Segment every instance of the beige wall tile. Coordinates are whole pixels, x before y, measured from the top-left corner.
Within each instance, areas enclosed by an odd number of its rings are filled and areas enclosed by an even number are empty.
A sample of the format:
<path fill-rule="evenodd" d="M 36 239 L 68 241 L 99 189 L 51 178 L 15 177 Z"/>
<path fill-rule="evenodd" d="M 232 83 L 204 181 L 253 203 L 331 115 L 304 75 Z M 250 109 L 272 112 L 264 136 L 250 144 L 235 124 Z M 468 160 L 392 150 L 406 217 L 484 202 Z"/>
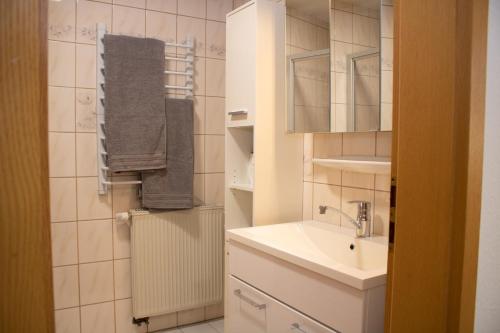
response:
<path fill-rule="evenodd" d="M 194 61 L 194 95 L 205 95 L 205 81 L 206 63 L 205 58 L 196 57 Z M 185 85 L 185 77 L 177 77 L 177 84 L 181 86 Z M 177 70 L 181 71 L 185 71 L 185 64 L 178 64 Z"/>
<path fill-rule="evenodd" d="M 66 222 L 64 223 L 52 223 L 51 226 L 52 258 L 52 265 L 55 266 L 78 264 L 77 233 L 77 227 L 76 222 Z"/>
<path fill-rule="evenodd" d="M 215 20 L 220 21 L 226 21 L 226 14 L 232 10 L 233 2 L 232 0 L 207 0 L 207 19 Z"/>
<path fill-rule="evenodd" d="M 332 158 L 336 156 L 340 156 L 342 153 L 342 134 L 337 134 L 316 133 L 314 136 L 314 158 Z"/>
<path fill-rule="evenodd" d="M 76 44 L 76 86 L 80 88 L 96 88 L 96 45 L 80 44 Z"/>
<path fill-rule="evenodd" d="M 77 181 L 78 205 L 78 219 L 82 220 L 101 219 L 111 218 L 112 213 L 111 198 L 111 193 L 104 195 L 98 195 L 98 186 L 97 177 L 86 177 L 84 178 L 78 178 Z"/>
<path fill-rule="evenodd" d="M 194 119 L 193 128 L 194 134 L 204 134 L 205 132 L 205 117 L 206 101 L 204 96 L 195 96 L 193 99 L 194 115 Z"/>
<path fill-rule="evenodd" d="M 58 2 L 49 1 L 48 6 L 49 6 L 48 13 L 48 38 L 54 40 L 66 41 L 70 41 L 70 42 L 75 40 L 75 0 L 63 0 Z"/>
<path fill-rule="evenodd" d="M 377 140 L 376 147 L 376 155 L 379 156 L 384 156 L 388 157 L 391 156 L 392 138 L 392 132 L 377 132 L 376 136 Z"/>
<path fill-rule="evenodd" d="M 180 15 L 184 15 L 192 17 L 205 18 L 206 16 L 206 0 L 181 0 L 183 1 L 178 1 L 178 14 Z"/>
<path fill-rule="evenodd" d="M 114 275 L 115 299 L 121 299 L 130 298 L 132 293 L 131 288 L 131 263 L 130 259 L 123 259 L 119 260 L 114 260 Z"/>
<path fill-rule="evenodd" d="M 375 175 L 373 174 L 361 173 L 351 172 L 344 170 L 342 172 L 342 186 L 351 187 L 370 189 L 374 189 L 375 179 Z"/>
<path fill-rule="evenodd" d="M 50 196 L 51 218 L 51 222 L 74 221 L 77 219 L 76 213 L 76 178 L 49 178 L 50 188 Z"/>
<path fill-rule="evenodd" d="M 193 37 L 195 40 L 195 55 L 199 57 L 205 56 L 205 20 L 191 17 L 181 16 L 177 16 L 177 41 L 180 43 L 185 43 L 188 37 Z M 185 51 L 181 49 L 177 51 L 182 54 Z M 178 4 L 184 3 L 184 0 Z"/>
<path fill-rule="evenodd" d="M 145 37 L 145 11 L 141 9 L 115 5 L 113 5 L 113 34 L 120 34 L 138 37 Z"/>
<path fill-rule="evenodd" d="M 77 25 L 76 40 L 80 43 L 84 43 L 95 44 L 96 40 L 96 27 L 97 23 L 105 23 L 107 30 L 111 31 L 112 13 L 112 5 L 99 2 L 80 0 L 77 3 Z"/>
<path fill-rule="evenodd" d="M 202 321 L 204 320 L 204 308 L 202 307 L 200 308 L 178 312 L 178 325 L 180 326 Z"/>
<path fill-rule="evenodd" d="M 237 8 L 246 3 L 251 0 L 235 0 L 233 1 L 234 3 L 233 8 Z"/>
<path fill-rule="evenodd" d="M 139 8 L 143 8 L 143 10 L 146 6 L 146 0 L 113 0 L 113 3 L 119 5 L 134 7 Z"/>
<path fill-rule="evenodd" d="M 224 172 L 224 136 L 218 135 L 206 135 L 205 138 L 205 172 L 210 173 L 220 172 Z"/>
<path fill-rule="evenodd" d="M 318 165 L 314 165 L 314 177 L 313 179 L 315 183 L 320 183 L 334 185 L 341 185 L 342 181 L 342 174 L 340 170 L 328 167 L 326 167 Z"/>
<path fill-rule="evenodd" d="M 109 260 L 113 259 L 112 220 L 94 220 L 92 221 L 79 221 L 78 224 L 79 260 L 82 263 Z"/>
<path fill-rule="evenodd" d="M 69 308 L 55 311 L 55 325 L 56 333 L 80 333 L 80 309 L 77 307 L 73 308 Z"/>
<path fill-rule="evenodd" d="M 113 251 L 114 259 L 131 258 L 130 245 L 130 229 L 128 225 L 124 224 L 119 224 L 113 223 Z"/>
<path fill-rule="evenodd" d="M 350 13 L 338 10 L 334 10 L 334 25 L 333 23 L 334 30 L 334 40 L 339 41 L 350 43 L 352 42 L 353 34 L 353 15 Z"/>
<path fill-rule="evenodd" d="M 368 201 L 370 204 L 370 216 L 373 216 L 374 198 L 374 190 L 359 189 L 346 187 L 342 187 L 341 198 L 341 210 L 348 215 L 354 219 L 356 218 L 358 209 L 357 204 L 353 203 L 349 203 L 349 201 L 358 200 Z M 341 226 L 343 227 L 354 228 L 354 225 L 343 216 L 341 216 Z"/>
<path fill-rule="evenodd" d="M 52 177 L 74 177 L 76 173 L 75 162 L 75 133 L 63 133 L 51 132 L 49 135 L 49 175 Z"/>
<path fill-rule="evenodd" d="M 214 97 L 207 97 L 206 100 L 205 123 L 205 134 L 217 134 L 224 135 L 225 123 L 225 102 L 224 98 Z"/>
<path fill-rule="evenodd" d="M 176 36 L 177 16 L 172 14 L 164 13 L 153 11 L 148 10 L 146 13 L 146 37 L 156 38 L 170 43 L 176 43 Z"/>
<path fill-rule="evenodd" d="M 327 210 L 325 214 L 319 214 L 319 209 L 317 208 L 321 205 L 326 205 L 341 209 L 340 208 L 341 194 L 341 187 L 332 185 L 321 184 L 315 183 L 313 186 L 313 216 L 314 220 L 316 220 L 335 224 L 340 225 L 340 215 L 332 210 Z"/>
<path fill-rule="evenodd" d="M 313 25 L 300 19 L 292 17 L 290 18 L 291 38 L 291 45 L 297 47 L 307 50 L 312 50 L 317 49 L 316 40 L 316 36 L 315 29 Z"/>
<path fill-rule="evenodd" d="M 132 323 L 132 302 L 130 298 L 129 299 L 117 300 L 115 302 L 116 328 L 116 332 L 123 333 L 146 333 L 146 326 L 141 324 L 140 328 Z M 159 328 L 168 328 L 162 326 Z"/>
<path fill-rule="evenodd" d="M 193 187 L 194 195 L 193 193 L 194 199 L 193 197 L 194 203 L 195 205 L 200 204 L 204 204 L 205 200 L 204 198 L 205 196 L 204 189 L 205 175 L 203 174 L 194 174 L 193 183 Z"/>
<path fill-rule="evenodd" d="M 334 44 L 334 64 L 333 64 L 335 72 L 346 72 L 347 69 L 346 58 L 347 55 L 352 53 L 352 44 L 338 41 L 332 41 Z"/>
<path fill-rule="evenodd" d="M 333 8 L 345 11 L 352 12 L 353 10 L 353 3 L 352 1 L 342 0 L 334 0 L 336 1 L 332 1 L 332 8 Z"/>
<path fill-rule="evenodd" d="M 115 332 L 114 320 L 114 302 L 106 302 L 108 303 L 103 303 L 84 306 L 81 309 L 81 323 L 82 333 L 104 333 Z"/>
<path fill-rule="evenodd" d="M 96 133 L 76 133 L 76 170 L 77 176 L 97 176 L 97 152 Z"/>
<path fill-rule="evenodd" d="M 173 13 L 177 13 L 177 0 L 146 0 L 146 8 L 148 9 L 165 12 Z"/>
<path fill-rule="evenodd" d="M 70 43 L 55 41 L 48 41 L 48 81 L 49 85 L 56 86 L 75 87 L 75 43 Z"/>
<path fill-rule="evenodd" d="M 53 275 L 54 297 L 54 305 L 55 309 L 60 309 L 65 308 L 74 307 L 79 305 L 78 286 L 78 265 L 72 266 L 65 266 L 57 267 L 53 268 Z"/>
<path fill-rule="evenodd" d="M 389 223 L 390 201 L 390 193 L 386 192 L 375 191 L 374 197 L 375 203 L 374 211 L 372 220 L 373 222 L 373 232 L 378 235 L 389 236 Z"/>
<path fill-rule="evenodd" d="M 313 217 L 313 183 L 309 182 L 304 182 L 303 185 L 303 217 L 302 215 L 303 220 L 311 220 Z"/>
<path fill-rule="evenodd" d="M 375 180 L 375 189 L 381 191 L 390 191 L 390 187 L 391 179 L 390 175 L 376 175 Z"/>
<path fill-rule="evenodd" d="M 347 96 L 346 98 L 347 92 L 347 84 L 346 79 L 347 81 L 346 74 L 344 73 L 337 73 L 336 71 L 335 76 L 335 103 L 340 104 L 342 104 L 347 102 Z"/>
<path fill-rule="evenodd" d="M 203 135 L 194 135 L 194 172 L 197 173 L 204 173 L 205 171 L 204 163 L 205 157 L 205 136 Z"/>
<path fill-rule="evenodd" d="M 210 59 L 206 58 L 206 96 L 212 96 L 225 97 L 225 62 L 222 60 Z"/>
<path fill-rule="evenodd" d="M 214 174 L 205 174 L 205 201 L 207 205 L 217 205 L 224 206 L 224 173 L 216 173 Z"/>
<path fill-rule="evenodd" d="M 76 88 L 76 132 L 89 132 L 96 133 L 96 93 L 95 89 L 88 89 Z"/>
<path fill-rule="evenodd" d="M 49 87 L 48 92 L 49 106 L 48 104 L 49 124 L 49 131 L 74 132 L 75 130 L 75 88 L 57 87 Z"/>
<path fill-rule="evenodd" d="M 226 43 L 225 34 L 225 23 L 218 22 L 214 21 L 207 21 L 206 26 L 206 56 L 208 57 L 220 59 L 225 59 L 226 52 L 226 48 L 225 43 Z"/>
<path fill-rule="evenodd" d="M 104 261 L 106 262 L 89 263 L 80 265 L 79 279 L 80 283 L 80 300 L 82 305 L 110 301 L 112 301 L 114 293 L 113 286 L 113 261 Z"/>
<path fill-rule="evenodd" d="M 375 154 L 375 133 L 343 133 L 343 155 L 349 155 L 372 156 Z"/>

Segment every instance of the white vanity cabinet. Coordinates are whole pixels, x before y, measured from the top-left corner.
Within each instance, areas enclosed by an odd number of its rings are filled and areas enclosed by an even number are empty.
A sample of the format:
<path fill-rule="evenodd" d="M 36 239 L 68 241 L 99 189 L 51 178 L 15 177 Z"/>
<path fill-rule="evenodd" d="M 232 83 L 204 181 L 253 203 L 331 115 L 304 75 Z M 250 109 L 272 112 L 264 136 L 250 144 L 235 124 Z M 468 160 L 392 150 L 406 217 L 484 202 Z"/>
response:
<path fill-rule="evenodd" d="M 301 333 L 334 333 L 335 331 L 298 312 L 293 309 L 234 277 L 230 277 L 229 281 L 227 310 L 225 322 L 225 332 L 244 333 L 288 333 L 292 332 Z"/>

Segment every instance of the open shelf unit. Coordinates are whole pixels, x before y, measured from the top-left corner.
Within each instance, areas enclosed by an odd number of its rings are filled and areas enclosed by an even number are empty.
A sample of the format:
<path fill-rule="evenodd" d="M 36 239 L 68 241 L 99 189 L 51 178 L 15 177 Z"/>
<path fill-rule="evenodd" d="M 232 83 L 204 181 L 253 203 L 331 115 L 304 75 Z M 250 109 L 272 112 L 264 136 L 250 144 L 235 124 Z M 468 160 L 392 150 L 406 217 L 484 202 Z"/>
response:
<path fill-rule="evenodd" d="M 287 135 L 285 125 L 285 86 L 285 6 L 283 2 L 263 0 L 251 0 L 228 14 L 226 21 L 226 49 L 225 158 L 225 228 L 229 229 L 301 220 L 302 216 L 302 207 L 303 143 L 300 135 Z M 253 167 L 249 166 L 253 152 Z"/>

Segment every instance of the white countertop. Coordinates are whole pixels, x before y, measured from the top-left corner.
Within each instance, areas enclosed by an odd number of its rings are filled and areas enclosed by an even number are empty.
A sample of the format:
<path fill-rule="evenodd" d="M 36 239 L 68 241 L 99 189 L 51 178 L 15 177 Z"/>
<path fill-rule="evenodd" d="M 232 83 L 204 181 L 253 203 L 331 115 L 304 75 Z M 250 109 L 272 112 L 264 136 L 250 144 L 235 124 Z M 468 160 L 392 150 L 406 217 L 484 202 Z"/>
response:
<path fill-rule="evenodd" d="M 387 237 L 377 236 L 366 238 L 356 238 L 354 229 L 344 228 L 328 223 L 316 221 L 300 221 L 294 222 L 247 228 L 226 230 L 226 239 L 230 242 L 237 242 L 251 247 L 317 273 L 328 277 L 361 290 L 372 288 L 386 283 L 388 241 Z"/>

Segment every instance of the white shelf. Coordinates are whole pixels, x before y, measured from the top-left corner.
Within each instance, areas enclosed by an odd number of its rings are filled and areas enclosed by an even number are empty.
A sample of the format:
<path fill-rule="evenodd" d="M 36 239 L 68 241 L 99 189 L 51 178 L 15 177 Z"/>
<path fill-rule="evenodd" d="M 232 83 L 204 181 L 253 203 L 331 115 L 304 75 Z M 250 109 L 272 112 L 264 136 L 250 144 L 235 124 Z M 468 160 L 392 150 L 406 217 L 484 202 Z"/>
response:
<path fill-rule="evenodd" d="M 228 186 L 231 189 L 244 191 L 249 192 L 253 192 L 253 185 L 251 184 L 232 184 Z"/>
<path fill-rule="evenodd" d="M 363 173 L 384 174 L 390 174 L 391 170 L 391 163 L 390 158 L 373 157 L 359 156 L 343 156 L 337 158 L 327 159 L 313 158 L 312 163 L 317 165 L 345 170 L 348 171 Z"/>

